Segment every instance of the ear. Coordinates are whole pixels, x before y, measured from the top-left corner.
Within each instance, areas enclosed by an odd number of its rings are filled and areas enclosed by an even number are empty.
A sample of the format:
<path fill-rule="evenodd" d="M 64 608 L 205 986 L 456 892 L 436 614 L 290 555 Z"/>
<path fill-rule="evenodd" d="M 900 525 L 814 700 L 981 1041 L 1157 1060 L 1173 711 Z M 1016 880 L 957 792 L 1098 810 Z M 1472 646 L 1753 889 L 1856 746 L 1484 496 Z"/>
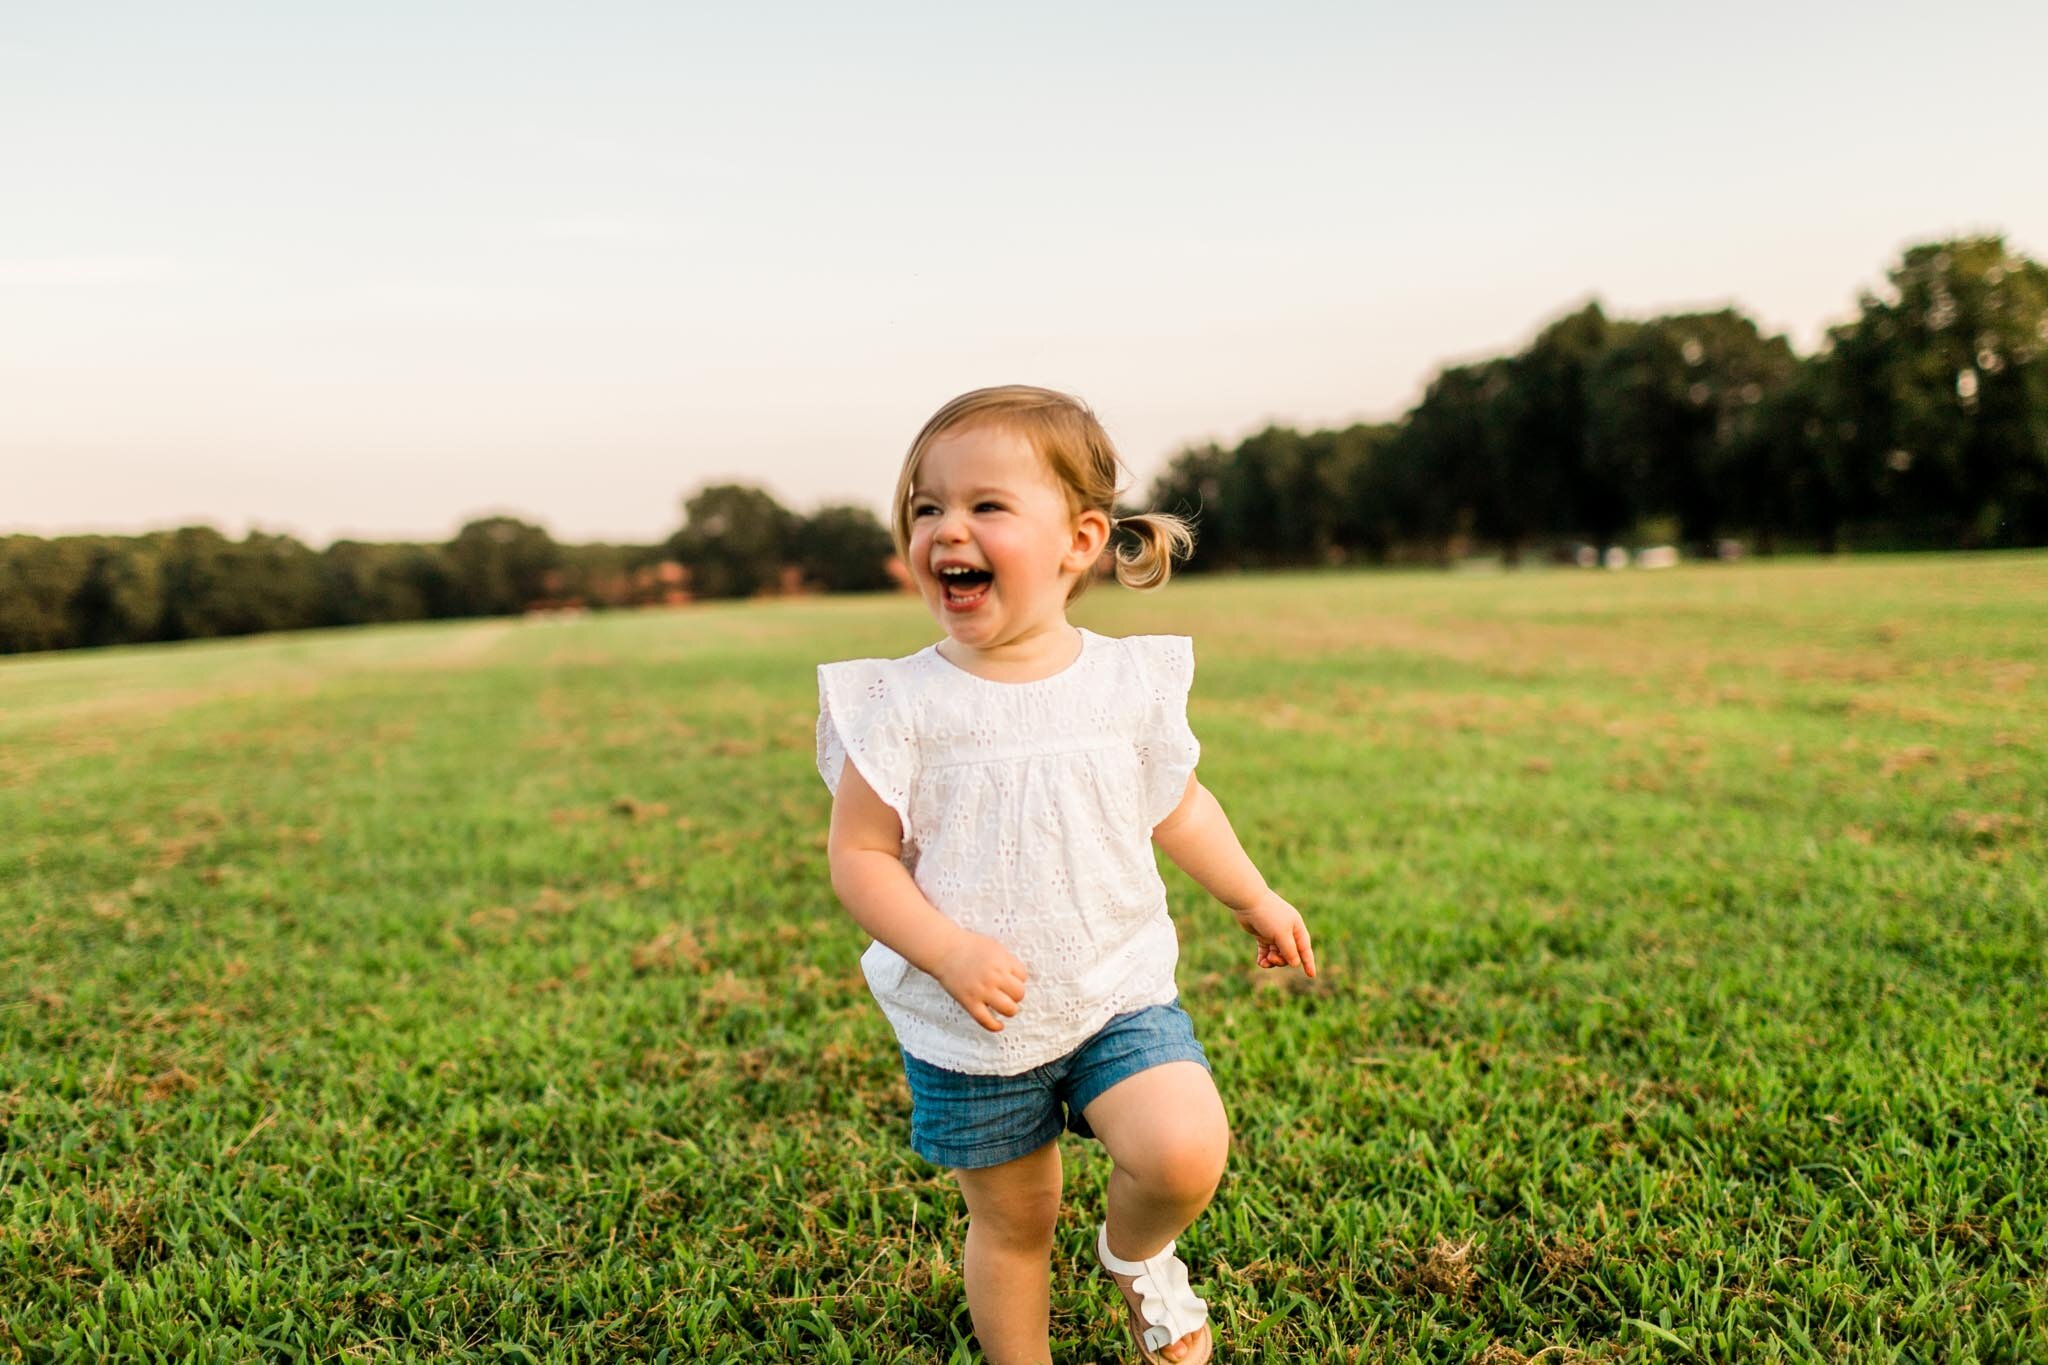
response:
<path fill-rule="evenodd" d="M 1087 572 L 1100 556 L 1109 539 L 1111 524 L 1107 515 L 1100 510 L 1090 508 L 1076 514 L 1072 524 L 1072 538 L 1068 552 L 1062 556 L 1062 573 L 1079 574 Z"/>

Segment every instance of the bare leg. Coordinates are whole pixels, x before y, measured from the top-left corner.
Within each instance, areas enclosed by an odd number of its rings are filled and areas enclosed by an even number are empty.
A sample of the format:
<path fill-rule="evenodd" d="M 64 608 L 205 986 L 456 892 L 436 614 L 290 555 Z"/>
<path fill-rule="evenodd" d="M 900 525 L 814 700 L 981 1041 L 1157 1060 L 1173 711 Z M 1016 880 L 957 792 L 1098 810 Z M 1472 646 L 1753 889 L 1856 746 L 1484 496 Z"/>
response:
<path fill-rule="evenodd" d="M 954 1171 L 970 1212 L 964 1266 L 967 1299 L 976 1337 L 990 1365 L 1050 1365 L 1049 1334 L 1050 1260 L 1062 1189 L 1061 1164 L 1056 1140 L 1023 1157 L 993 1168 Z"/>
<path fill-rule="evenodd" d="M 1108 1186 L 1107 1233 L 1110 1253 L 1125 1260 L 1138 1261 L 1156 1254 L 1188 1227 L 1208 1205 L 1220 1180 L 1230 1143 L 1227 1117 L 1208 1071 L 1195 1061 L 1178 1061 L 1147 1069 L 1118 1083 L 1087 1106 L 1084 1116 L 1115 1162 Z M 1193 1334 L 1168 1345 L 1159 1353 L 1170 1360 L 1184 1359 L 1199 1337 Z"/>

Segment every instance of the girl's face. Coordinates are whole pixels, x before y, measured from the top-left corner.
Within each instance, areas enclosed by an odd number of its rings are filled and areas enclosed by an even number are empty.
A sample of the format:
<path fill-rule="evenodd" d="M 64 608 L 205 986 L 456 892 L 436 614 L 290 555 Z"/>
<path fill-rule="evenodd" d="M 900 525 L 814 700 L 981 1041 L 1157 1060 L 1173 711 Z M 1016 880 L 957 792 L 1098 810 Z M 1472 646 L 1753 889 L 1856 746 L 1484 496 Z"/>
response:
<path fill-rule="evenodd" d="M 929 609 L 951 638 L 978 652 L 1025 640 L 1065 624 L 1066 593 L 1078 574 L 1090 568 L 1108 537 L 1108 518 L 1099 511 L 1070 512 L 1067 495 L 1029 440 L 997 424 L 986 423 L 941 434 L 925 450 L 911 495 L 909 567 Z"/>

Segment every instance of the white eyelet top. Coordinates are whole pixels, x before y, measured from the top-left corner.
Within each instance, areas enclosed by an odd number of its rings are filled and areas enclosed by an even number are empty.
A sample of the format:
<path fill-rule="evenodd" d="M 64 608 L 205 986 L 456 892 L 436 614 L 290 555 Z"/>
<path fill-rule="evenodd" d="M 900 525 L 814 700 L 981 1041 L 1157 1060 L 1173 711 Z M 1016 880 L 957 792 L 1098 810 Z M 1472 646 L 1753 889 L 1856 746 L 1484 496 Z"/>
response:
<path fill-rule="evenodd" d="M 816 763 L 835 795 L 847 759 L 899 817 L 904 833 L 900 858 L 925 896 L 954 923 L 997 939 L 1023 963 L 1028 975 L 1025 999 L 1000 1033 L 983 1030 L 935 979 L 877 940 L 861 958 L 866 981 L 905 1051 L 930 1064 L 969 1074 L 1016 1075 L 1069 1053 L 1119 1013 L 1173 1000 L 1177 941 L 1150 841 L 1151 830 L 1178 806 L 1200 754 L 1185 714 L 1194 663 L 1191 639 L 1180 636 L 1105 637 L 1081 628 L 1082 652 L 1064 671 L 1034 682 L 1008 683 L 981 678 L 944 659 L 935 645 L 900 659 L 861 659 L 820 665 Z"/>

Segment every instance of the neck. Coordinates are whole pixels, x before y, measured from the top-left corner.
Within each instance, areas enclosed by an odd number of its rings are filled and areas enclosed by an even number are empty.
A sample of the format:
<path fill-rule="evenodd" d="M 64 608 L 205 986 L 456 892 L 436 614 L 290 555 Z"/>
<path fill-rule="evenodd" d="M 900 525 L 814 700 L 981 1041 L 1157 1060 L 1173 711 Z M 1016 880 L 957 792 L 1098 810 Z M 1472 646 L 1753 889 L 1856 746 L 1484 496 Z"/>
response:
<path fill-rule="evenodd" d="M 1043 625 L 1031 628 L 1009 638 L 982 646 L 971 646 L 949 637 L 938 644 L 939 653 L 950 662 L 992 678 L 1030 680 L 1058 672 L 1077 657 L 1080 646 L 1080 631 L 1062 616 Z"/>

